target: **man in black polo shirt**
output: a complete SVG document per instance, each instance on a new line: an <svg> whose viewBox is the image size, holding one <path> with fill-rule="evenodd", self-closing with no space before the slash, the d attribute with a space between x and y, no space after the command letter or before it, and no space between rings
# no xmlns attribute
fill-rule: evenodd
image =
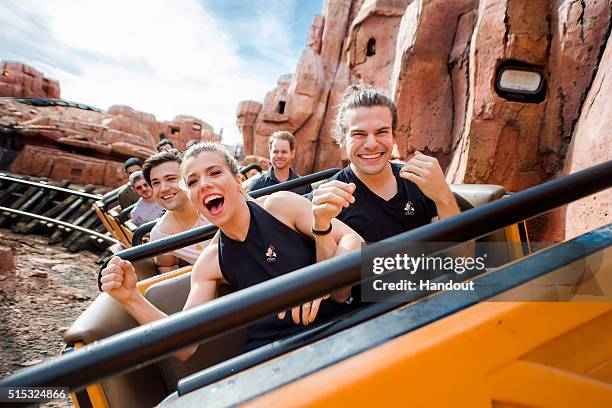
<svg viewBox="0 0 612 408"><path fill-rule="evenodd" d="M394 133L397 127L397 107L389 97L367 85L352 85L347 90L338 111L334 131L335 139L346 152L351 164L313 192L313 203L320 205L324 203L328 204L330 220L335 217L347 224L363 237L366 242L375 242L429 223L437 219L445 218L459 213L459 208L436 159L417 152L404 166L390 162L394 142Z"/></svg>
<svg viewBox="0 0 612 408"><path fill-rule="evenodd" d="M278 184L282 182L295 179L301 177L290 167L295 156L294 143L294 137L289 131L280 131L272 134L269 139L269 145L271 168L250 184L247 191L251 191ZM311 193L311 185L304 185L306 186L297 187L289 191L302 195Z"/></svg>

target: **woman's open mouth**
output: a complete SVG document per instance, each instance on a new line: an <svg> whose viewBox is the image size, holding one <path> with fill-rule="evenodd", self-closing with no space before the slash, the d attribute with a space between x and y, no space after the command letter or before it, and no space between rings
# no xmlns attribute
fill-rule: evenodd
<svg viewBox="0 0 612 408"><path fill-rule="evenodd" d="M216 193L208 195L204 198L204 205L207 211L213 216L219 215L223 211L224 203L224 197L219 194Z"/></svg>

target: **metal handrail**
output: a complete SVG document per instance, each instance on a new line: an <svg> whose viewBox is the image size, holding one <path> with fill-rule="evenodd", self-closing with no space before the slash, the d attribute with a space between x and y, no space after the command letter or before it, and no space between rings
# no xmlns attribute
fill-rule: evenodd
<svg viewBox="0 0 612 408"><path fill-rule="evenodd" d="M0 180L4 180L32 186L40 188L58 191L94 200L99 200L104 196L95 194L91 194L84 192L55 186L38 182L29 181L16 178L5 175L7 174L0 173Z"/></svg>
<svg viewBox="0 0 612 408"><path fill-rule="evenodd" d="M107 377L155 362L178 350L236 329L325 294L337 288L350 286L361 280L361 253L351 252L253 286L161 320L129 330L49 361L22 370L1 380L0 386L38 387L64 386L76 391ZM612 160L604 163L534 187L502 200L495 201L457 215L398 235L370 246L369 250L382 256L405 251L407 244L423 242L440 242L440 251L445 245L472 240L503 227L538 215L612 186Z"/></svg>

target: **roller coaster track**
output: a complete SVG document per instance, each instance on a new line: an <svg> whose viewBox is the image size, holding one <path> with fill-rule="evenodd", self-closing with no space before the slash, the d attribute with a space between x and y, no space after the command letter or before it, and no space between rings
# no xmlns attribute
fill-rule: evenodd
<svg viewBox="0 0 612 408"><path fill-rule="evenodd" d="M83 249L89 249L101 255L100 262L104 257L107 249L117 241L108 234L91 205L96 201L104 200L104 196L92 186L72 186L67 182L60 182L37 179L28 176L0 173L0 228L10 228L13 232L21 234L35 234L46 236L49 244L60 244L71 252L77 252Z"/></svg>
<svg viewBox="0 0 612 408"><path fill-rule="evenodd" d="M99 112L103 111L99 109L85 104L60 99L44 98L0 98L0 100L11 101L17 102L29 105L42 107L53 106L69 107L76 108L84 110L89 110Z"/></svg>

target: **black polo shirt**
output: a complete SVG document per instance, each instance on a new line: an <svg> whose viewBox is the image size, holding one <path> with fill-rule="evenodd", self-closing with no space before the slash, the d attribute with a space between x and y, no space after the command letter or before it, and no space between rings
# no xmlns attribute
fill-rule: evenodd
<svg viewBox="0 0 612 408"><path fill-rule="evenodd" d="M268 171L263 173L259 178L250 184L247 191L252 191L260 189L266 187L274 185L281 183L274 174L272 166ZM289 190L297 194L302 195L309 194L312 190L310 184L309 184ZM290 168L289 173L289 177L287 181L295 179L300 178L300 176Z"/></svg>

